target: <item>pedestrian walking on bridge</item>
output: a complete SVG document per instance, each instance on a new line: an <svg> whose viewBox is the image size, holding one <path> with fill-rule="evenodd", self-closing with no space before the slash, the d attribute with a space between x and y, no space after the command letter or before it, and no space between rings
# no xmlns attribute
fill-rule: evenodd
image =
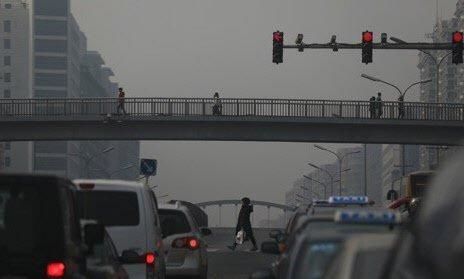
<svg viewBox="0 0 464 279"><path fill-rule="evenodd" d="M369 106L370 118L376 118L376 102L375 104L376 99L375 96L372 96L369 100Z"/></svg>
<svg viewBox="0 0 464 279"><path fill-rule="evenodd" d="M222 104L220 99L219 96L218 92L216 92L213 97L214 101L213 110L213 115L222 115Z"/></svg>
<svg viewBox="0 0 464 279"><path fill-rule="evenodd" d="M404 97L402 96L401 95L398 99L398 108L399 118L402 119L404 118L405 111L404 110Z"/></svg>
<svg viewBox="0 0 464 279"><path fill-rule="evenodd" d="M236 236L242 230L245 234L245 239L247 238L252 242L253 246L253 248L249 251L257 251L258 249L256 241L254 237L250 219L250 215L253 211L253 205L251 205L251 202L249 198L245 197L243 198L242 199L242 207L241 207L236 228L235 235ZM234 251L237 245L237 242L236 241L230 246L227 247L230 249Z"/></svg>
<svg viewBox="0 0 464 279"><path fill-rule="evenodd" d="M118 104L117 109L117 113L118 115L121 108L123 112L125 116L126 115L126 111L124 106L125 102L125 91L124 93L122 86L120 89L119 87Z"/></svg>

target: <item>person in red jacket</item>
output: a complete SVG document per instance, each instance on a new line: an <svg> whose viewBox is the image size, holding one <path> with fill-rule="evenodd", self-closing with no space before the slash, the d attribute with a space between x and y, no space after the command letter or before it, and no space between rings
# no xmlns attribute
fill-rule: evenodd
<svg viewBox="0 0 464 279"><path fill-rule="evenodd" d="M119 88L118 103L117 109L117 113L118 115L121 108L124 114L125 116L126 114L126 113L124 105L125 101L125 91L124 93L123 88Z"/></svg>

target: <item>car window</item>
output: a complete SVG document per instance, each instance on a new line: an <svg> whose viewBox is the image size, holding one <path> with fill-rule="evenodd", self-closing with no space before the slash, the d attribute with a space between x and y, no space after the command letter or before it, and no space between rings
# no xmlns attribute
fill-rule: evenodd
<svg viewBox="0 0 464 279"><path fill-rule="evenodd" d="M54 255L59 255L64 253L63 228L60 204L56 187L50 187L50 185L39 185L50 183L50 181L35 181L31 179L16 179L0 178L0 249L3 255L34 255L39 256Z"/></svg>
<svg viewBox="0 0 464 279"><path fill-rule="evenodd" d="M93 219L98 221L105 226L137 226L140 222L139 206L136 192L126 191L91 191L78 191L77 196L80 218L83 219Z"/></svg>
<svg viewBox="0 0 464 279"><path fill-rule="evenodd" d="M382 270L383 272L383 267L386 261L389 251L386 247L385 249L381 249L359 252L356 256L355 263L353 271L353 275L355 275L355 278L363 279L376 278L380 277Z"/></svg>
<svg viewBox="0 0 464 279"><path fill-rule="evenodd" d="M335 255L339 247L339 242L318 242L312 243L308 241L301 246L297 256L294 271L294 278L309 279L317 279L322 278L328 265Z"/></svg>
<svg viewBox="0 0 464 279"><path fill-rule="evenodd" d="M172 210L160 209L159 212L161 227L163 233L163 237L165 237L176 234L180 234L187 233L191 232L191 228L189 223L185 215L182 211L176 210Z"/></svg>

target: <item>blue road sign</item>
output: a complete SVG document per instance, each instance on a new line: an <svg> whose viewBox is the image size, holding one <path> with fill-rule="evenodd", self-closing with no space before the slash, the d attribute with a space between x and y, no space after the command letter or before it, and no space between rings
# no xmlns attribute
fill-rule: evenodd
<svg viewBox="0 0 464 279"><path fill-rule="evenodd" d="M157 160L151 159L141 159L140 168L140 174L146 176L155 176L157 171Z"/></svg>

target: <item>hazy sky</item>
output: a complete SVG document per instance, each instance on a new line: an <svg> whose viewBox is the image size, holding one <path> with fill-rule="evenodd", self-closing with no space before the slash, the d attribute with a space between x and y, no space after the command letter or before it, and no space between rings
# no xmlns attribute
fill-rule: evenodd
<svg viewBox="0 0 464 279"><path fill-rule="evenodd" d="M272 43L272 32L278 29L285 32L285 42L293 43L297 33L304 33L304 42L328 42L333 34L337 35L337 41L360 42L362 30L374 31L376 40L380 40L380 33L384 32L408 41L426 41L424 35L431 32L435 21L435 0L227 0L73 0L72 10L81 28L87 34L89 49L99 51L116 75L114 79L124 87L128 97L211 97L216 90L223 97L336 99L366 100L380 90L386 100L393 100L397 93L392 89L361 78L360 74L365 73L380 77L404 88L418 80L417 51L374 51L373 64L367 65L361 64L361 50L342 50L337 53L327 50L313 50L300 53L295 50L284 50L284 64L276 65L271 63ZM238 198L244 195L257 199L283 203L285 192L297 178L309 171L306 162L327 163L334 159L322 151L313 149L312 144L272 143L202 142L142 142L141 157L159 159L159 175L151 180L151 184L159 184L157 195L169 194L170 198L185 199L195 202L215 199ZM457 0L440 0L440 15L445 19L453 15ZM416 89L408 98L412 100L419 96ZM260 210L257 220L265 217ZM211 224L215 223L215 217L211 216ZM326 145L335 148L342 145Z"/></svg>

